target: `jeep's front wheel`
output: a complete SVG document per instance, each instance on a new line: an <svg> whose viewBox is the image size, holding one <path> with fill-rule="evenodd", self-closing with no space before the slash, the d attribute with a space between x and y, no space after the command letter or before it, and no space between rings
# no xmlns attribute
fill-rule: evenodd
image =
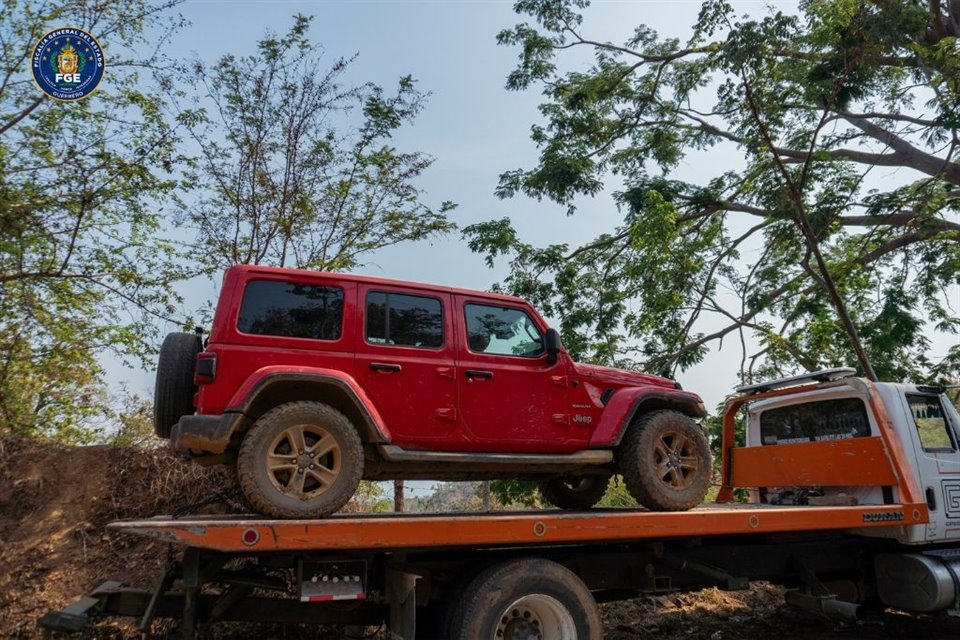
<svg viewBox="0 0 960 640"><path fill-rule="evenodd" d="M569 476L539 480L537 483L540 494L547 502L561 509L588 509L596 505L605 494L609 481L609 475L586 475L584 476Z"/></svg>
<svg viewBox="0 0 960 640"><path fill-rule="evenodd" d="M702 502L709 488L712 472L712 464L708 440L700 426L689 417L676 411L662 410L643 415L630 426L620 446L618 462L626 486L634 498L643 506L656 511L681 511L691 509Z"/></svg>
<svg viewBox="0 0 960 640"><path fill-rule="evenodd" d="M291 402L275 408L258 419L246 434L240 446L237 465L240 486L246 498L256 510L267 515L282 518L310 518L334 513L350 500L357 488L363 473L363 451L359 435L350 421L336 409L318 402Z"/></svg>

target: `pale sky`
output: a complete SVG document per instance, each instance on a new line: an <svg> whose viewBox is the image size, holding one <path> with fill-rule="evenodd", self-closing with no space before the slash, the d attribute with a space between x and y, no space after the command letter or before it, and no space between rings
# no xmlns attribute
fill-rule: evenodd
<svg viewBox="0 0 960 640"><path fill-rule="evenodd" d="M176 58L197 55L209 63L228 52L238 55L250 54L266 29L285 33L295 12L315 16L310 36L326 48L327 58L319 63L320 70L338 57L360 53L346 78L356 82L373 81L390 88L401 75L413 74L422 89L433 93L418 121L393 139L400 149L425 151L437 159L421 182L427 204L437 206L446 199L460 204L450 218L460 226L510 216L523 241L538 245L564 241L573 245L612 229L621 219L608 192L580 203L578 215L567 217L562 206L521 197L501 202L493 194L501 171L534 165L538 152L528 136L531 124L540 121L538 89L517 93L504 90L505 77L516 65L517 49L495 45L497 32L525 20L513 13L512 2L407 2L366 1L346 2L266 2L188 1L179 9L192 24L179 31L165 51ZM439 241L402 245L377 253L359 273L485 290L507 273L505 261L492 271L485 266L481 256L471 253L457 233ZM587 10L582 31L595 39L626 40L635 26L645 23L664 35L687 39L700 7L700 1L599 1ZM683 387L700 393L712 409L735 385L741 350L733 339L723 352L710 354L703 363L677 376ZM695 181L738 166L738 157L728 149L688 158L671 177ZM110 383L125 381L130 391L152 398L153 372L124 370L111 358L106 361ZM761 14L772 4L790 12L797 3L733 2L739 13ZM190 302L196 305L217 297L214 283L203 283L189 287ZM587 51L564 58L567 63L583 62ZM937 346L945 353L949 343Z"/></svg>

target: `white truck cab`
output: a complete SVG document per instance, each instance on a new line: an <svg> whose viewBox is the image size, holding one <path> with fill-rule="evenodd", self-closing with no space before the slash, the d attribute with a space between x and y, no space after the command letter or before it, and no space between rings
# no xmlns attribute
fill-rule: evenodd
<svg viewBox="0 0 960 640"><path fill-rule="evenodd" d="M892 428L906 455L911 471L930 508L930 523L899 527L896 536L904 544L920 544L960 540L960 416L942 387L895 383L867 383L863 378L835 376L815 390L757 401L747 407L746 446L781 446L799 443L877 437L881 435L880 419L870 408L869 393L877 394ZM879 487L810 486L806 487L764 487L751 492L751 501L768 504L804 504L841 505L891 504L902 501L897 486ZM872 530L869 535L891 535L891 531ZM799 383L807 381L803 375L789 380Z"/></svg>
<svg viewBox="0 0 960 640"><path fill-rule="evenodd" d="M919 612L947 611L960 616L960 423L960 416L943 387L896 383L873 383L852 376L853 370L832 370L826 377L823 372L737 389L742 392L763 391L827 379L812 390L763 399L747 405L746 447L788 447L802 443L887 437L886 457L900 457L898 468L918 490L929 510L929 521L922 524L893 523L889 527L853 529L849 533L865 538L886 538L899 546L877 553L873 559L876 594L886 605ZM884 486L802 486L760 487L750 490L750 501L760 504L779 505L887 505L907 502L896 483Z"/></svg>

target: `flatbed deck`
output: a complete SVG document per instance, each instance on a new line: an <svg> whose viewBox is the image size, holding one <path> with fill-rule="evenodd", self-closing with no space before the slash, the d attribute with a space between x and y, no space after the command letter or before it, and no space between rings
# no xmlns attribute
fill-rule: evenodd
<svg viewBox="0 0 960 640"><path fill-rule="evenodd" d="M786 506L739 504L702 506L687 512L652 512L635 508L599 509L583 512L549 510L454 514L343 514L315 520L281 520L242 516L190 517L175 519L166 516L111 523L108 528L197 548L228 552L236 552L483 547L618 542L687 537L789 532L829 531L926 523L928 514L925 504L838 506Z"/></svg>

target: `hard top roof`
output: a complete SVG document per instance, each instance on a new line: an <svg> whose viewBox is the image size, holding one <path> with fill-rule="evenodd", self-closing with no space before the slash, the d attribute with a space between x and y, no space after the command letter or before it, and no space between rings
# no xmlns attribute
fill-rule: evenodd
<svg viewBox="0 0 960 640"><path fill-rule="evenodd" d="M311 278L322 277L335 279L343 281L370 284L379 284L425 291L449 293L457 295L477 297L504 302L530 304L522 298L509 295L416 282L370 276L298 269L273 267L257 265L244 265L230 266L230 271L248 274L258 274L280 275L295 278Z"/></svg>

